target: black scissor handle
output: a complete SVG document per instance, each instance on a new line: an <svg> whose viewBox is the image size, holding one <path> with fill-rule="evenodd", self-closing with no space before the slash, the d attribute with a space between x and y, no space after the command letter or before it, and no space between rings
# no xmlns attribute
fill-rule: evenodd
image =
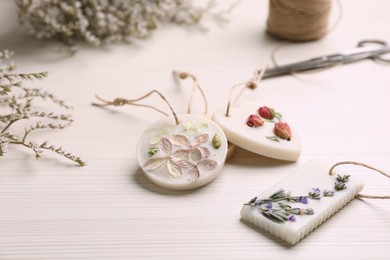
<svg viewBox="0 0 390 260"><path fill-rule="evenodd" d="M388 47L388 43L382 40L374 39L368 39L370 40L365 40L359 41L357 46L359 47L363 47L370 44L375 44L380 45L384 47ZM370 58L376 61L380 61L383 62L390 63L390 58L387 59L383 57L380 55L375 55Z"/></svg>

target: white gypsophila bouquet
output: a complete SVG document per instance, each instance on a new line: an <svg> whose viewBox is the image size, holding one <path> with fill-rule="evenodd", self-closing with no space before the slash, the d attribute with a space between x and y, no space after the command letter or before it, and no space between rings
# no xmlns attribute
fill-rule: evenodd
<svg viewBox="0 0 390 260"><path fill-rule="evenodd" d="M193 25L201 28L201 21L208 17L220 22L226 21L226 16L238 2L236 2L224 11L214 11L215 4L214 1L208 1L203 7L195 6L192 0L72 0L14 0L18 9L19 21L27 32L39 39L54 39L69 45L73 45L77 42L84 42L96 46L105 43L118 42L130 38L139 38L147 36L154 30L164 23L171 23L181 25Z"/></svg>

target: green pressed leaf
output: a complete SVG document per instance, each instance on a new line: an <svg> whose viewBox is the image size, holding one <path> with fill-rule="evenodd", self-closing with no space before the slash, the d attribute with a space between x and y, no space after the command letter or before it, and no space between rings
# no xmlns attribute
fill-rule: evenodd
<svg viewBox="0 0 390 260"><path fill-rule="evenodd" d="M149 156L154 156L158 151L158 149L156 148L151 148L151 150L150 148L148 152Z"/></svg>
<svg viewBox="0 0 390 260"><path fill-rule="evenodd" d="M266 138L273 141L280 142L280 139L276 136L266 136Z"/></svg>
<svg viewBox="0 0 390 260"><path fill-rule="evenodd" d="M222 144L222 142L220 136L218 134L214 134L212 141L212 144L214 148L219 149Z"/></svg>
<svg viewBox="0 0 390 260"><path fill-rule="evenodd" d="M281 121L283 116L281 116L283 115L278 112L277 113L276 111L275 116L278 120L279 121Z"/></svg>

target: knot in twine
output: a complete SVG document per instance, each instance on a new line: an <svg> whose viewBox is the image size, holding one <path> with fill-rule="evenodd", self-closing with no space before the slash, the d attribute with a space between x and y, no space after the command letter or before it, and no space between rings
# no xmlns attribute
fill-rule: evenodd
<svg viewBox="0 0 390 260"><path fill-rule="evenodd" d="M128 102L128 100L123 98L117 98L112 101L112 105L117 106L122 106L127 104Z"/></svg>
<svg viewBox="0 0 390 260"><path fill-rule="evenodd" d="M269 14L267 22L267 32L279 38L287 40L299 42L316 40L325 35L328 31L328 20L331 8L331 0L270 0L269 7Z"/></svg>

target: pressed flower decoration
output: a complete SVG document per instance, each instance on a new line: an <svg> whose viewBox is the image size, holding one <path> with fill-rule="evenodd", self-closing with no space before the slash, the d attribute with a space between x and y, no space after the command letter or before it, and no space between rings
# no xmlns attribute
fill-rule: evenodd
<svg viewBox="0 0 390 260"><path fill-rule="evenodd" d="M214 123L205 117L188 114L179 116L180 124L172 124L171 119L167 118L158 121L150 126L141 136L137 146L139 164L148 178L159 185L173 189L181 189L194 188L203 185L215 177L223 167L227 150L227 141L221 129ZM203 125L199 128L195 128L190 131L185 130L187 125ZM164 129L163 133L159 132L158 129ZM155 139L159 140L155 145Z"/></svg>
<svg viewBox="0 0 390 260"><path fill-rule="evenodd" d="M267 66L265 66L259 70L256 70L251 80L241 83L233 85L231 88L226 108L215 111L212 118L224 131L229 141L238 146L250 151L264 156L281 160L291 161L295 161L299 158L301 151L301 144L298 135L293 131L280 112L269 106L259 106L258 102L244 102L239 106L233 106L245 89L255 90L258 86L266 70ZM233 100L233 93L236 88L241 88L237 95Z"/></svg>
<svg viewBox="0 0 390 260"><path fill-rule="evenodd" d="M253 114L249 116L245 124L250 127L256 128L260 127L264 125L264 121L270 123L274 123L273 132L276 135L272 136L265 136L269 140L278 142L282 139L289 141L291 140L292 136L290 128L288 124L284 122L281 122L282 118L282 114L275 112L275 110L266 106L262 106L257 110L259 115ZM274 119L279 121L275 123Z"/></svg>
<svg viewBox="0 0 390 260"><path fill-rule="evenodd" d="M342 176L338 175L336 179L334 190L328 190L324 189L322 193L320 188L313 188L309 191L307 195L301 196L293 196L290 192L286 192L285 190L281 189L274 193L268 198L264 199L259 199L256 197L252 199L247 203L244 204L255 208L259 210L262 215L273 222L281 224L287 222L295 222L297 214L301 216L308 215L315 215L313 208L294 207L290 204L294 204L298 203L308 205L310 200L314 200L319 201L326 197L334 197L335 192L343 190L347 188L346 183L348 182L350 175L344 175ZM341 186L344 188L337 188Z"/></svg>
<svg viewBox="0 0 390 260"><path fill-rule="evenodd" d="M209 171L213 169L217 166L217 162L209 159L205 159L202 155L199 149L194 149L188 152L188 160L187 158L183 160L178 161L178 165L182 168L187 169L189 169L188 174L188 178L190 181L194 181L198 180L200 175L200 171Z"/></svg>
<svg viewBox="0 0 390 260"><path fill-rule="evenodd" d="M179 157L181 153L179 151L174 154L172 154L172 145L170 141L166 138L162 138L158 144L157 148L154 148L158 151L156 152L157 154L159 150L163 155L162 157L152 158L145 163L144 168L146 170L150 170L152 171L157 169L161 169L163 165L166 165L170 174L174 177L177 178L181 178L182 176L182 172L181 168L177 163L175 159Z"/></svg>
<svg viewBox="0 0 390 260"><path fill-rule="evenodd" d="M210 152L208 148L200 145L204 143L209 140L209 135L207 134L202 134L195 137L192 143L189 142L188 138L184 135L173 135L170 139L173 144L179 146L183 146L187 148L189 148L185 151L196 150L197 150L206 157L206 158L210 156Z"/></svg>
<svg viewBox="0 0 390 260"><path fill-rule="evenodd" d="M151 171L160 171L165 165L170 175L175 178L182 178L183 174L183 170L187 169L186 176L189 181L197 181L200 176L200 171L209 171L215 168L218 163L213 160L207 159L210 155L209 148L199 145L208 141L208 134L203 134L195 137L192 144L188 140L186 136L182 135L174 135L170 138L161 138L156 148L156 152L152 155L153 157L146 162L144 166L144 170ZM173 153L173 147L178 149ZM157 157L158 153L163 155L161 157Z"/></svg>
<svg viewBox="0 0 390 260"><path fill-rule="evenodd" d="M336 163L332 165L323 162L312 160L289 174L261 194L244 204L240 211L242 219L278 237L288 243L294 245L328 219L355 198L366 199L390 199L390 195L378 195L364 194L360 193L364 187L364 181L354 176L346 175L344 171L335 171L335 168L341 165L355 165L367 168L379 173L390 179L390 173L384 171L364 163L352 161L345 161ZM293 191L288 193L286 190ZM354 208L355 211L360 209Z"/></svg>
<svg viewBox="0 0 390 260"><path fill-rule="evenodd" d="M167 114L152 106L136 103L154 93L159 95L168 105L172 113L174 120L171 118L164 118L150 125L144 132L139 139L137 146L137 157L139 165L147 177L156 184L165 188L183 190L196 188L206 184L215 178L221 171L226 159L228 148L228 144L225 134L219 126L205 116L191 114L191 98L188 108L188 114L182 115L177 115L168 101L158 90L154 90L140 98L131 100L118 98L111 102L98 98L103 104L93 104L97 106L120 105L132 105L148 107L167 115ZM191 78L194 82L193 91L198 88L204 98L204 95L195 76L191 74L183 72L174 72L174 75L181 79ZM205 113L207 113L207 103L205 100Z"/></svg>

